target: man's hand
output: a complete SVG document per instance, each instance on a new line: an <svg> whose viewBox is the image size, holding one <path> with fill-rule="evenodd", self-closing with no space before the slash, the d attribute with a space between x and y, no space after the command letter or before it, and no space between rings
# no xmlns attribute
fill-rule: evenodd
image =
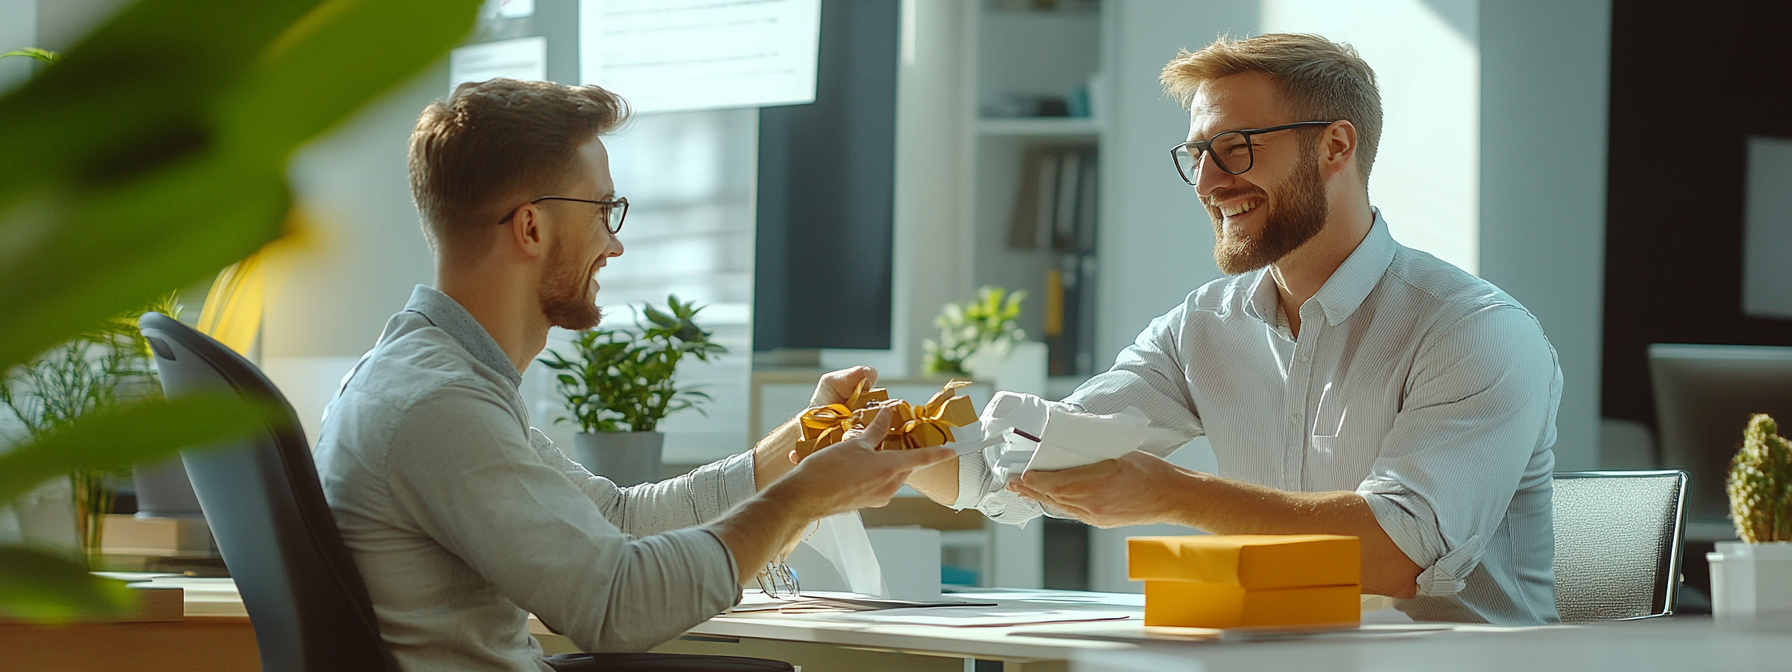
<svg viewBox="0 0 1792 672"><path fill-rule="evenodd" d="M814 519L861 508L885 506L914 470L954 457L953 451L945 447L881 451L876 449L886 436L894 416L885 409L863 431L808 456L780 485L780 495L796 497L814 507L808 517Z"/></svg>
<svg viewBox="0 0 1792 672"><path fill-rule="evenodd" d="M763 489L787 474L799 460L793 448L802 434L797 420L792 419L772 431L755 446L755 481L758 489ZM811 406L845 402L861 380L873 386L877 379L877 371L867 365L829 372L821 377L811 400Z"/></svg>
<svg viewBox="0 0 1792 672"><path fill-rule="evenodd" d="M887 504L913 470L951 458L954 453L948 448L877 451L893 419L886 409L864 431L809 456L783 478L763 488L761 492L708 526L732 553L743 584L751 579L765 564L775 559L808 524L822 517L866 507L878 507Z"/></svg>
<svg viewBox="0 0 1792 672"><path fill-rule="evenodd" d="M1189 477L1185 472L1161 458L1142 451L1135 451L1125 456L1080 467L1050 472L1030 471L1017 481L1011 482L1008 488L1049 508L1059 510L1087 523L1104 528L1165 522L1175 506L1175 494Z"/></svg>
<svg viewBox="0 0 1792 672"><path fill-rule="evenodd" d="M845 402L863 380L868 387L875 386L878 376L877 370L868 366L856 366L846 369L833 371L825 374L820 378L810 403L811 407Z"/></svg>

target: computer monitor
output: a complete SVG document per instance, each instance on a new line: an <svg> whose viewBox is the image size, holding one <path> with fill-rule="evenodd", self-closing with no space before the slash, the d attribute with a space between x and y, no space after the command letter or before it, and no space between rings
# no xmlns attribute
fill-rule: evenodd
<svg viewBox="0 0 1792 672"><path fill-rule="evenodd" d="M1787 433L1786 423L1792 423L1792 347L1742 346L1693 344L1651 344L1649 354L1663 467L1684 470L1689 473L1688 514L1688 539L1705 540L1734 539L1734 530L1728 521L1729 508L1724 485L1730 462L1740 445L1750 414L1767 413L1782 423L1782 435Z"/></svg>

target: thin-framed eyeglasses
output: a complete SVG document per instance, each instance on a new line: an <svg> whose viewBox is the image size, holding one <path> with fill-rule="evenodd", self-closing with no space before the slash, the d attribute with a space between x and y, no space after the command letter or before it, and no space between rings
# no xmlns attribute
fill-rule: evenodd
<svg viewBox="0 0 1792 672"><path fill-rule="evenodd" d="M1309 126L1327 126L1336 122L1326 121L1308 121L1255 129L1247 129L1223 132L1206 140L1186 141L1169 148L1179 174L1185 183L1195 187L1199 181L1204 155L1210 155L1216 166L1228 174L1239 175L1248 171L1254 166L1254 149L1250 140L1256 135Z"/></svg>
<svg viewBox="0 0 1792 672"><path fill-rule="evenodd" d="M758 585L768 597L777 598L796 598L800 593L800 586L797 576L796 571L783 562L770 563L755 576Z"/></svg>
<svg viewBox="0 0 1792 672"><path fill-rule="evenodd" d="M606 229L613 235L619 233L626 216L629 204L625 197L618 197L600 200L595 200L556 196L543 196L530 201L524 205L531 205L546 201L554 200L576 202L596 205L603 209L599 215L604 219ZM497 223L501 224L508 223L523 206L519 205Z"/></svg>

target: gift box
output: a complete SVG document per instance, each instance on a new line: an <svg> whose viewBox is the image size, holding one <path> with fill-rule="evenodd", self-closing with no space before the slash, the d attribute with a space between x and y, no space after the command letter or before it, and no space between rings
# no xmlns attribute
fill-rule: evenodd
<svg viewBox="0 0 1792 672"><path fill-rule="evenodd" d="M1145 581L1145 625L1220 628L1348 625L1360 622L1360 545L1357 537L1329 535L1202 535L1167 537L1135 537L1127 539L1129 579Z"/></svg>
<svg viewBox="0 0 1792 672"><path fill-rule="evenodd" d="M799 418L802 433L795 450L803 457L843 440L848 432L862 431L884 409L893 414L889 431L878 450L910 449L943 446L956 440L952 429L976 423L978 418L971 400L956 391L971 382L953 379L924 405L916 407L901 399L891 399L884 388L872 388L862 381L844 403L813 407L805 411Z"/></svg>

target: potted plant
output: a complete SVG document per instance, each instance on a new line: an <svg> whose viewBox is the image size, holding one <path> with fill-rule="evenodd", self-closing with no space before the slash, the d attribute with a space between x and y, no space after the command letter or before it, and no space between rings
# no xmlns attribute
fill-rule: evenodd
<svg viewBox="0 0 1792 672"><path fill-rule="evenodd" d="M935 321L941 332L940 340L924 340L925 357L924 370L927 374L966 375L994 382L1000 389L1044 395L1047 352L1045 344L1026 340L1026 333L1016 324L1027 292L1017 291L1010 293L1000 286L985 286L979 289L977 300L947 303Z"/></svg>
<svg viewBox="0 0 1792 672"><path fill-rule="evenodd" d="M557 390L582 431L575 436L572 457L586 468L625 487L657 480L665 434L657 432L658 423L672 413L687 409L704 412L700 404L710 399L703 391L678 387L674 378L678 365L688 356L704 362L727 352L725 347L710 340L711 332L699 328L693 318L702 309L671 295L664 311L646 303L633 329L595 329L583 331L573 341L571 358L550 349L539 362L556 371Z"/></svg>
<svg viewBox="0 0 1792 672"><path fill-rule="evenodd" d="M116 411L123 403L160 397L148 343L135 328L136 319L148 309L177 315L178 305L172 294L149 308L108 321L100 330L80 335L0 375L0 403L24 429L27 440L40 440L73 425L91 414ZM75 542L81 556L90 568L98 569L105 517L112 509L116 492L112 481L124 475L121 469L78 468L69 473L75 522Z"/></svg>
<svg viewBox="0 0 1792 672"><path fill-rule="evenodd" d="M1718 542L1717 551L1708 555L1711 566L1713 610L1718 617L1747 616L1771 612L1792 612L1792 443L1777 434L1777 423L1766 414L1755 414L1749 421L1741 448L1734 457L1726 488L1740 542Z"/></svg>
<svg viewBox="0 0 1792 672"><path fill-rule="evenodd" d="M0 96L0 236L0 315L0 371L9 371L169 291L203 281L287 233L295 208L286 172L297 149L436 63L473 28L479 0L387 0L375 3L260 2L224 3L136 0L77 43L59 63ZM82 417L61 430L24 440L0 455L0 505L18 500L42 484L83 468L119 468L246 435L282 418L276 408L224 393L177 400L146 398ZM136 600L121 580L90 574L79 560L35 545L0 539L0 617L39 623L129 613ZM369 41L364 35L401 23L406 29Z"/></svg>

